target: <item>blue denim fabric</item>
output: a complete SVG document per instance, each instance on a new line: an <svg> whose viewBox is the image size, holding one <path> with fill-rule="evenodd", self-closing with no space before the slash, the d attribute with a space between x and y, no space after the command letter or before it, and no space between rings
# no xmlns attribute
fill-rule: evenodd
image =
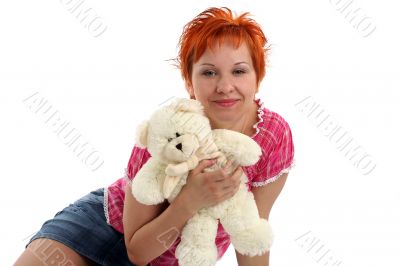
<svg viewBox="0 0 400 266"><path fill-rule="evenodd" d="M68 206L59 212L51 219L45 222L40 229L30 240L26 246L32 241L39 238L46 238L58 241L71 248L78 253L88 258L99 265L111 266L130 266L134 265L129 261L125 246L123 234L117 231L107 224L103 206L104 192L104 188L99 189L91 192Z"/></svg>

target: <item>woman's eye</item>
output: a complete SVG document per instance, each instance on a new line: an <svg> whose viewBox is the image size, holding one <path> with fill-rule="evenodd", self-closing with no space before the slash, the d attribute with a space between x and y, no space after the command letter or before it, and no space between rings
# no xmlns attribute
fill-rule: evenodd
<svg viewBox="0 0 400 266"><path fill-rule="evenodd" d="M209 70L205 71L201 74L208 77L212 77L216 75L216 72L214 71Z"/></svg>
<svg viewBox="0 0 400 266"><path fill-rule="evenodd" d="M238 70L234 70L233 73L236 75L238 75L246 73L246 71L242 69L236 69Z"/></svg>

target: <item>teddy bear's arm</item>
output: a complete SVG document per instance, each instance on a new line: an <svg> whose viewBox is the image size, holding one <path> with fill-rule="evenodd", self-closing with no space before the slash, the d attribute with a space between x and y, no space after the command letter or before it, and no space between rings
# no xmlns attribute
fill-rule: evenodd
<svg viewBox="0 0 400 266"><path fill-rule="evenodd" d="M259 159L262 153L259 145L251 138L241 133L235 131L224 129L215 129L212 131L213 135L214 141L218 148L228 156L233 156L238 163L243 166L249 166L255 164Z"/></svg>
<svg viewBox="0 0 400 266"><path fill-rule="evenodd" d="M162 183L165 177L165 165L162 164L157 160L151 157L142 167L138 172L135 177L132 181L132 193L136 200L143 204L149 205L153 205L158 204L164 201L164 198L162 192Z"/></svg>
<svg viewBox="0 0 400 266"><path fill-rule="evenodd" d="M180 176L184 174L187 174L189 171L194 169L198 165L201 160L208 159L216 158L222 155L222 153L218 151L210 154L203 154L201 148L196 152L196 154L191 156L187 161L181 163L175 164L168 164L165 170L166 175L171 176Z"/></svg>
<svg viewBox="0 0 400 266"><path fill-rule="evenodd" d="M195 156L191 156L188 161L183 162L176 164L168 164L165 170L166 175L173 176L179 176L187 173L198 165L199 161L197 157Z"/></svg>

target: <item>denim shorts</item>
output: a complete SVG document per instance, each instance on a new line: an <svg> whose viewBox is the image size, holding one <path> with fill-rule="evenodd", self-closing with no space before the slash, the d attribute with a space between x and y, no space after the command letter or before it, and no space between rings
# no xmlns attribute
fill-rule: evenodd
<svg viewBox="0 0 400 266"><path fill-rule="evenodd" d="M132 266L133 264L129 261L124 241L124 236L107 223L104 213L104 188L99 189L91 192L68 206L59 212L51 219L46 221L41 228L30 240L26 246L32 241L39 238L46 238L58 241L69 247L78 253L98 264L106 266L111 265L127 265Z"/></svg>

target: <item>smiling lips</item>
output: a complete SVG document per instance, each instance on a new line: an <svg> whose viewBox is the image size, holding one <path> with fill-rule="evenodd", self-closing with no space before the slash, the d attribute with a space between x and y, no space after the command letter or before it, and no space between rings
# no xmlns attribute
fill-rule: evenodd
<svg viewBox="0 0 400 266"><path fill-rule="evenodd" d="M238 100L239 99L224 99L220 100L214 101L218 106L225 107L230 107L236 104Z"/></svg>

